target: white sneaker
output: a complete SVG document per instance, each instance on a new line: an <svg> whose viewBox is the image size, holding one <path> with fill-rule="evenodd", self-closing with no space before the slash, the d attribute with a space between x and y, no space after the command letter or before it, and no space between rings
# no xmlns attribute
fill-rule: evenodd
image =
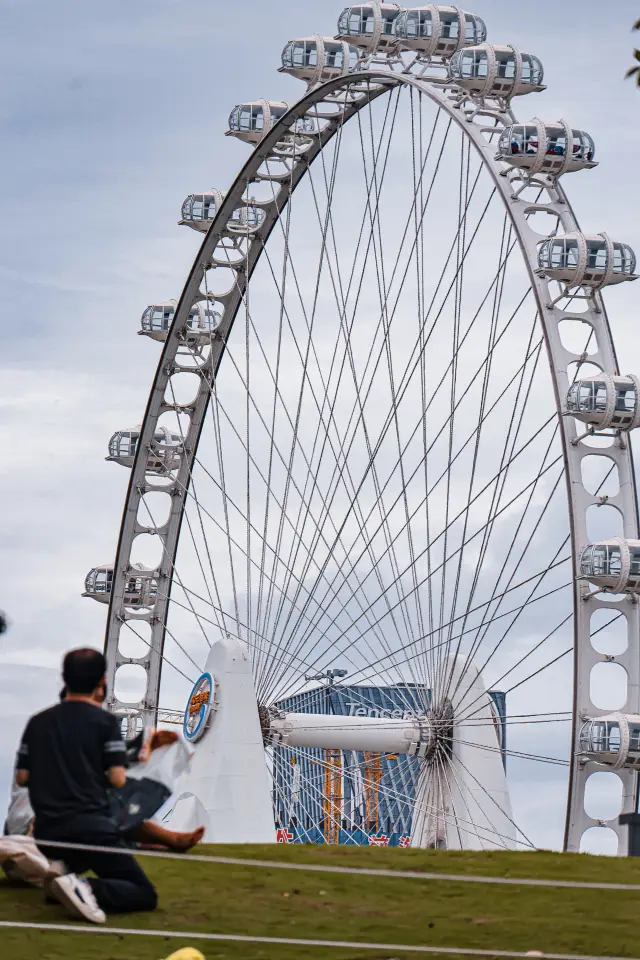
<svg viewBox="0 0 640 960"><path fill-rule="evenodd" d="M86 879L80 879L74 874L70 873L56 878L51 883L49 889L50 893L59 902L74 916L81 919L85 919L97 924L104 924L107 917L98 905L90 885Z"/></svg>

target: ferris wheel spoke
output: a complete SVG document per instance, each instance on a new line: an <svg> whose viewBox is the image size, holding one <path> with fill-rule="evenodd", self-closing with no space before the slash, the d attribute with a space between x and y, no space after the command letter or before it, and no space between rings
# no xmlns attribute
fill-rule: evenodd
<svg viewBox="0 0 640 960"><path fill-rule="evenodd" d="M355 563L352 562L350 570L354 568L360 561L362 557L365 554L361 553L356 560ZM377 534L379 528L376 528L376 529L371 537L372 541ZM443 475L444 477L444 472L439 479L436 484L439 483L442 478ZM355 541L352 545L350 549L350 551L351 551L353 547L357 541ZM471 442L470 441L473 437L473 433L472 435L467 442ZM411 476L415 475L416 471L413 472L415 473ZM548 424L544 424L543 427L547 425ZM341 569L339 572L342 573ZM551 417L549 422L551 422ZM466 446L466 444L462 447ZM435 485L434 488L432 489L435 489ZM371 515L370 513L369 518ZM384 558L379 558L382 559ZM412 479L411 477L410 479ZM432 492L431 490L430 492ZM368 517L367 519L369 519ZM515 381L515 378L514 379ZM394 504L395 506L395 503Z"/></svg>
<svg viewBox="0 0 640 960"><path fill-rule="evenodd" d="M496 753L504 753L505 757L510 757L564 767L569 766L569 761L558 758L507 749L502 750L499 746L494 747L470 741L459 740L458 742L467 746L473 747L485 752ZM462 765L462 762L456 757L456 761Z"/></svg>
<svg viewBox="0 0 640 960"><path fill-rule="evenodd" d="M525 401L522 407L518 424L511 443L510 439L523 385L526 367L522 369L522 374L518 384L513 411L506 437L501 460L501 465L504 461L510 446L509 454L512 455L524 417L528 399L540 356L540 350L537 351L529 379L529 388L525 390ZM474 600L485 558L487 555L492 534L495 528L493 520L484 531L467 603L467 609L471 606ZM507 565L521 526L532 502L537 487L533 485L512 540L493 588L493 595L497 592L503 572ZM499 505L505 489L508 471L505 471L501 480L497 481L492 494L492 500L489 510L490 520ZM547 503L541 512L535 528L534 534L541 522L549 502L556 488L557 483L548 498ZM512 573L512 582L526 553L526 546L518 564ZM542 462L543 467L555 436L554 432ZM531 346L535 324L529 340L528 352Z"/></svg>
<svg viewBox="0 0 640 960"><path fill-rule="evenodd" d="M532 580L539 580L538 585L545 576L554 569L562 564L566 563L571 558L567 557L558 563L553 562L542 571L522 583L516 585L507 589L504 595L514 590L520 589L524 585ZM333 656L343 655L357 642L357 638L347 638L347 643L337 647L337 640L330 644L324 652L324 657L333 650ZM407 642L402 649L404 651L408 650L411 646L415 646L417 642L429 639L431 642L431 646L434 651L441 648L444 644L434 644L433 639L437 634L438 630L434 630L417 640ZM420 653L415 653L410 657L405 657L398 661L401 652L397 652L395 656L396 658L396 664L401 665L410 662L418 657ZM506 613L497 615L495 613L491 618L491 623L505 617L510 615L515 611L507 611ZM572 583L568 583L556 588L544 596L548 596L568 587ZM386 662L387 657L382 657L368 666L372 666ZM525 603L515 610L522 610L532 601L533 593ZM480 605L475 610L486 608L491 601ZM478 630L480 627L473 627L466 631L462 631L471 633ZM464 615L459 615L453 622L464 619ZM343 636L347 637L348 631L346 629ZM314 664L319 663L318 659L315 659ZM472 609L469 613L476 612ZM455 637L452 639L459 639Z"/></svg>
<svg viewBox="0 0 640 960"><path fill-rule="evenodd" d="M507 391L515 381L518 375L526 366L533 353L525 361L523 366L507 385L489 411L489 414L496 409L501 399L506 395ZM464 451L468 445L474 438L477 432L477 427L462 445L455 455L454 459L457 459ZM428 498L435 490L445 475L444 471L435 483L431 488L427 488L428 492L423 501L424 506L428 507ZM407 482L411 482L418 473L420 469L421 464L426 462L427 457L423 457L421 462L417 466L409 477ZM372 539L378 534L377 526L372 535ZM446 426L446 422L437 432L440 433ZM356 544L357 541L351 543L350 552ZM397 499L392 503L392 509L398 503ZM368 521L371 517L371 511L365 520ZM422 504L418 504L418 509L413 514L417 513ZM427 456L430 451L431 446L427 450ZM360 559L360 555L356 561L356 565ZM541 342L537 346L538 350L541 344Z"/></svg>
<svg viewBox="0 0 640 960"><path fill-rule="evenodd" d="M561 655L523 679L506 691L508 693L522 685L526 684L530 680L544 670L549 666L553 665L567 655L567 650ZM608 621L595 630L590 633L590 639L592 639L621 618L624 615L619 613L613 616L611 620ZM512 672L522 661L518 662L504 677L500 678L499 682ZM466 715L465 719L473 718L477 712L477 709L470 714ZM476 701L467 705L467 707L473 706Z"/></svg>
<svg viewBox="0 0 640 960"><path fill-rule="evenodd" d="M392 787L387 787L385 792L388 797L397 801L411 804L416 811L432 818L438 823L444 826L451 825L459 831L461 824L465 829L477 830L484 834L486 840L500 841L498 846L508 842L510 838L492 827L485 827L474 822L472 818L461 814L448 815L442 812L444 806L441 799L443 782L448 783L441 773L437 791L440 795L438 802L432 806L409 793L404 793ZM437 765L442 765L442 760L437 760ZM428 763L427 772L428 777Z"/></svg>
<svg viewBox="0 0 640 960"><path fill-rule="evenodd" d="M269 642L269 638L259 634L245 623L241 622L244 633L242 639L244 643L257 653L261 652L263 648L262 644ZM297 661L293 668L297 676L302 676L304 672L312 670L314 665L309 662L296 658ZM204 623L219 628L223 634L228 635L229 631L219 627L218 623L207 618L201 611L195 615ZM170 598L170 604L187 612L193 612L192 607L180 603L173 594ZM193 598L209 606L209 601L194 591L182 586L183 592L188 593ZM376 706L375 702L366 697L362 698L372 707ZM284 648L280 645L273 653L283 652ZM262 643L257 643L249 639L251 635ZM407 707L411 706L407 700ZM266 703L272 702L265 699Z"/></svg>
<svg viewBox="0 0 640 960"><path fill-rule="evenodd" d="M487 828L481 821L489 821L489 828L492 834L500 840L499 844L503 849L507 849L507 840L500 836L494 825L476 800L479 813L472 813L467 797L468 793L461 784L456 769L456 762L460 763L459 758L454 756L449 764L445 764L440 749L436 755L436 759L439 769L439 774L446 787L447 796L453 801L454 794L451 784L451 779L455 784L457 796L461 799L464 813L468 822L472 825L473 832L477 838L480 848L484 850L487 837L480 838L480 831L486 832ZM460 846L463 850L465 845L461 840L459 826L458 831ZM455 804L454 807L454 816L458 827L458 817L455 813ZM475 799L471 795L470 800Z"/></svg>
<svg viewBox="0 0 640 960"><path fill-rule="evenodd" d="M194 681L193 677L188 676L182 669L177 666L162 652L161 656L162 662L167 664L169 666L177 673L193 685ZM130 620L126 619L122 622L136 637L141 642L149 649L151 649L151 645L132 625Z"/></svg>
<svg viewBox="0 0 640 960"><path fill-rule="evenodd" d="M537 483L539 479L551 469L561 460L561 455L545 468L531 481L524 486L515 496L498 511L496 515L503 513L531 488L531 486ZM478 492L473 500L450 521L449 526L459 520L469 510L495 479L494 477L483 489ZM532 442L536 435L542 431L547 424L545 424L540 430L523 445L515 456L520 456L528 447ZM455 550L447 557L443 561L432 573L437 573L445 563L450 562L452 558L456 557L458 550ZM470 542L482 533L487 524L485 523L473 534L467 538L467 542ZM436 542L442 538L444 534L444 529L433 539L432 543ZM359 622L360 616L350 622L350 627L354 626ZM426 547L418 556L419 560L426 552ZM374 606L376 602L381 597L376 597L371 606ZM420 587L425 583L426 577L419 584ZM406 574L406 570L402 570L402 575ZM385 613L379 619L384 619ZM506 469L506 464L502 469ZM388 592L389 587L385 588Z"/></svg>
<svg viewBox="0 0 640 960"><path fill-rule="evenodd" d="M222 506L229 564L229 569L233 599L233 606L237 631L239 634L240 613L236 574L230 535L228 499L222 447L222 434L220 422L220 406L218 400L218 393L215 380L210 387L208 404L211 411L211 417L213 428L217 464L221 487L222 497Z"/></svg>
<svg viewBox="0 0 640 960"><path fill-rule="evenodd" d="M562 479L562 473L548 497L546 502L512 572L508 585L512 583L528 550L550 504L552 496L558 488ZM494 586L492 597L499 588L500 582L535 492L535 487L531 492L529 499L519 520L501 569ZM479 649L482 642L486 637L489 626L485 626L479 633L476 641L468 656L467 668L462 670L457 680L456 688L451 695L455 695L460 687L469 664ZM509 625L505 633L482 666L482 671L486 668L513 628L522 611L520 611ZM596 497L614 468L612 466L599 485L595 493ZM552 559L551 564L555 561L569 539L568 535ZM480 567L486 551L482 550L477 564ZM584 353L586 353L593 331L591 331L587 340ZM553 437L546 452L545 457L550 453ZM474 588L471 589L469 604L473 598ZM497 612L502 601L501 599L493 612ZM531 595L540 587L541 580ZM525 397L529 396L530 391L526 390ZM487 614L491 608L487 606Z"/></svg>
<svg viewBox="0 0 640 960"><path fill-rule="evenodd" d="M184 514L191 540L194 548L205 585L210 597L213 606L214 606L209 585L193 531L191 523L185 509ZM217 580L214 571L208 543L205 536L205 547L207 554L212 580L220 609L222 606ZM201 513L197 499L195 485L192 475L192 468L190 465L189 470L189 476L191 483L191 487L197 506L199 523L202 531L204 533ZM180 420L178 417L178 424L181 442L184 446L186 440ZM144 500L145 506L154 526L158 529L150 510L146 500ZM174 569L174 562L173 557L169 557L165 547L164 552L170 561L172 569ZM174 403L177 402L173 384L171 384L171 392Z"/></svg>
<svg viewBox="0 0 640 960"><path fill-rule="evenodd" d="M456 766L461 767L463 772L463 776L469 778L474 784L476 788L479 788L502 818L506 819L514 828L517 834L524 838L525 843L533 850L536 847L527 835L511 816L508 815L482 783L462 760L459 756L454 755L453 763L451 765L451 772L457 782L457 775L455 771ZM489 819L487 812L482 808L476 799L480 812ZM496 747L496 752L501 753L501 747ZM491 826L495 828L495 824L490 820ZM471 746L478 746L474 742ZM509 756L509 751L504 752ZM493 747L488 749L493 751Z"/></svg>
<svg viewBox="0 0 640 960"><path fill-rule="evenodd" d="M244 556L248 556L251 563L258 569L260 569L256 560L252 559L251 554L247 554L246 548L231 536L230 541L233 547ZM201 505L201 510L212 522L220 531L224 533L225 529L207 509ZM259 636L256 630L248 624L239 621L238 624L245 629L249 630ZM241 509L235 505L231 498L227 498L230 505L234 507L243 519L245 519ZM193 594L193 590L188 590L178 578L179 584L187 594ZM276 581L273 581L274 588L280 593L283 589ZM185 490L185 491L193 500L193 492ZM284 566L284 562L278 558L279 565ZM215 610L215 606L211 599L208 601ZM264 575L266 579L272 580L266 573ZM176 577L178 577L175 567L173 567ZM269 547L270 551L274 552L273 548ZM259 531L253 530L258 535Z"/></svg>
<svg viewBox="0 0 640 960"><path fill-rule="evenodd" d="M174 560L164 541L161 541L164 560L168 561L171 569L172 577L177 582L178 586L184 590L183 584L179 574L175 566ZM211 647L206 631L203 626L194 607L192 605L192 612L196 620L205 643L207 647ZM180 644L170 632L165 622L164 627L181 651L191 662L198 669L200 668L184 650ZM153 525L158 530L158 525L154 519L148 504L146 500L142 500ZM170 599L168 594L166 599Z"/></svg>
<svg viewBox="0 0 640 960"><path fill-rule="evenodd" d="M572 586L574 581L569 581L540 596L526 602L510 610L497 615L492 618L492 623L496 622L522 610L533 603L540 601ZM406 647L403 653L407 651L410 646L414 646L421 640L431 640L439 631L434 627L433 630ZM421 652L419 651L404 657L397 664L401 666L415 658L421 656ZM457 641L458 637L476 632L480 628L476 627L467 627L460 635L455 635L453 639ZM445 644L441 643L434 643L429 647L435 653ZM379 665L384 662L384 657L373 663L367 665L367 669ZM568 563L572 560L570 556L557 563L555 567ZM373 679L376 675L366 675L361 678L361 683ZM529 583L531 579L536 579L543 575L539 573L523 583ZM521 589L522 583L511 588L512 591ZM476 611L485 608L486 603L477 607ZM463 619L463 615L459 615L456 620Z"/></svg>
<svg viewBox="0 0 640 960"><path fill-rule="evenodd" d="M344 297L342 291L342 281L339 266L339 258L335 244L335 235L333 235L334 247L336 254L336 268L338 284L332 279L334 291L340 307L337 287L339 288L344 304ZM359 396L359 387L351 354L349 338L345 336L347 354L349 358L355 387L357 395ZM403 616L405 629L409 629L409 622L403 610ZM372 471L375 485L377 481L377 475L374 464ZM370 456L370 443L366 435L366 426L365 428L365 438L367 443L367 447ZM400 639L400 632L394 618L394 625L398 636ZM362 528L361 512L357 509L358 518ZM374 235L374 228L373 219L371 219L371 234ZM376 182L376 194L379 195L380 191L380 187ZM381 308L384 312L384 305L381 300ZM379 492L377 489L378 498L379 500ZM382 580L379 585L382 586Z"/></svg>
<svg viewBox="0 0 640 960"><path fill-rule="evenodd" d="M241 513L240 508L235 504L233 502L228 496L227 499L228 503L232 505ZM226 411L221 407L223 411L223 412L231 424L231 420L226 413ZM270 549L272 553L273 551L275 557L277 556L276 552L271 547ZM289 573L290 578L294 572L289 569L288 573ZM241 442L242 442L242 440L240 436L236 430L236 435L237 435ZM287 521L289 524L291 523L290 518L286 517ZM282 590L278 592L280 592L283 596L285 592L286 591ZM278 503L278 507L282 507L282 505ZM273 582L275 586L275 578L273 578ZM286 515L284 510L283 512L282 510L283 515ZM255 532L259 535L258 531L255 531ZM300 582L299 578L295 578L299 581ZM203 467L203 469L205 469L206 470L207 469ZM256 466L258 465L253 464ZM238 546L237 543L236 546ZM277 446L276 449L277 451ZM263 479L264 481L264 476Z"/></svg>
<svg viewBox="0 0 640 960"><path fill-rule="evenodd" d="M519 309L522 304L522 301L521 303L518 307L514 313L514 317L517 313L518 308ZM370 516L366 519L368 520L370 518L371 514L371 511L369 515ZM361 555L360 555L357 562L361 559ZM495 409L495 404L492 408L492 410ZM522 300L526 299L526 293L525 296ZM351 547L350 549L354 548L353 547L353 543ZM391 473L391 477L393 474L393 470ZM515 377L514 379L513 383L515 381ZM414 470L414 474L415 476L415 472ZM511 321L513 318L512 316ZM411 477L410 479L412 479ZM383 432L384 434L384 431ZM395 506L395 503L394 504ZM377 533L377 530L376 531Z"/></svg>
<svg viewBox="0 0 640 960"><path fill-rule="evenodd" d="M398 420L398 402L391 349L391 326L388 308L388 290L392 288L395 265L388 285L384 267L385 259L382 232L378 206L373 217L370 210L372 230L375 222L376 228L373 246L374 257L384 339L390 397L404 506L407 545L412 567L412 574L416 587L413 597L415 602L418 632L420 632L422 620L421 598L417 588L417 576L415 568L413 540L411 535L405 473L402 455L402 445ZM391 571L397 576L400 569L391 531L384 505L384 499L374 458L371 471L378 506L384 525L385 544L390 547ZM409 638L415 636L408 612L402 605L401 607L406 633ZM415 188L412 204L407 220L408 224L416 208L416 193ZM414 240L411 249L411 256L418 257L418 247ZM373 138L373 119L369 103L369 127ZM399 245L397 264L404 244L406 231ZM423 679L425 688L429 685L425 662ZM372 453L370 441L367 434L367 451L371 459ZM377 186L377 175L375 167L371 175ZM405 278L409 268L409 263L405 272ZM381 576L378 581L382 587ZM398 597L400 592L398 584Z"/></svg>
<svg viewBox="0 0 640 960"><path fill-rule="evenodd" d="M537 484L533 484L519 517L491 592L490 602L486 609L487 617L498 613L502 600L501 598L494 610L492 607L493 599L499 590L502 577L506 569L537 490ZM547 496L532 531L524 545L507 581L507 588L511 586L523 563L531 546L563 477L561 472ZM504 488L503 484L498 497L494 497L490 510L490 525L485 530L467 607L473 601L481 568L488 550L495 525L493 521L493 515L499 508ZM478 651L488 629L481 623L477 639L468 656L467 666ZM556 431L554 431L542 459L541 469L543 469L554 444ZM553 556L549 568L553 564L569 539L567 537ZM456 692L460 687L464 673L464 669L456 681ZM447 684L446 696L450 683L450 678ZM534 589L533 594L540 584L538 583ZM507 633L514 625L510 624Z"/></svg>
<svg viewBox="0 0 640 960"><path fill-rule="evenodd" d="M233 428L233 423L231 419L222 407L223 412L225 415L241 443L242 443L242 439L239 434L238 431ZM284 459L278 450L275 444L272 444L272 449L275 448L278 453L283 461L284 463ZM292 523L291 522L288 516L286 516L286 511L282 510L282 514L287 517L286 518L288 523ZM253 465L259 470L255 461L252 461ZM276 551L271 550L276 558L277 554ZM273 577L272 582L275 586L275 580ZM293 571L289 570L289 574L291 575ZM282 504L277 505L282 508ZM284 594L284 591L279 591L283 594ZM227 500L231 502L229 497ZM246 447L246 443L244 446ZM264 476L263 479L264 481Z"/></svg>
<svg viewBox="0 0 640 960"><path fill-rule="evenodd" d="M336 487L333 489L337 489L337 485ZM345 457L345 461L346 463L346 459Z"/></svg>
<svg viewBox="0 0 640 960"><path fill-rule="evenodd" d="M518 563L511 576L510 583L515 576L519 568L523 558L527 551L550 503L551 497L559 485L563 475L561 475L555 485L545 505L518 561ZM516 537L524 519L524 512L520 519L506 557L499 575L495 583L494 592L499 588L499 584L506 565L514 545ZM499 642L483 665L484 670L492 658L504 641L520 615L519 612ZM480 645L481 641L486 637L488 627L485 627L484 632L479 634L479 641L476 641L472 650L469 655L469 663ZM614 468L612 466L607 473L599 485L595 493L596 497L603 487ZM569 540L568 535L552 559L552 564ZM465 671L463 670L457 681L455 694L460 687ZM585 346L585 354L588 347L592 334L592 330ZM496 613L502 600L494 610ZM550 452L551 443L546 453ZM536 591L540 584L537 584ZM530 504L528 502L526 510Z"/></svg>
<svg viewBox="0 0 640 960"><path fill-rule="evenodd" d="M461 671L453 691L448 688L447 696L455 696L459 691L469 664L479 652L492 624L495 620L505 595L504 589L498 596L499 584L503 570L501 569L493 589L485 611L486 615L477 629L478 633L468 655L467 665ZM544 581L546 574L553 569L558 557L565 547L569 540L567 536L550 560L544 575L540 577L522 606L508 625L502 636L484 662L482 669L486 668L509 635L516 623L533 599L537 591ZM555 493L559 487L564 474L560 475L546 501L532 532L525 545L507 583L507 590L510 588L530 547ZM519 527L512 538L511 550L519 531Z"/></svg>
<svg viewBox="0 0 640 960"><path fill-rule="evenodd" d="M467 488L467 500L471 499L475 482L482 432L489 380L492 368L493 352L504 284L504 272L495 287L491 320L489 324L487 355L489 359L484 369L473 455ZM450 420L445 525L448 525L455 417L457 407L456 398L457 378L456 373L458 349L455 342L459 333L460 320L458 316L454 329L454 342L451 383L451 416ZM465 545L470 514L466 513L460 537L464 547L459 551L457 568L451 603L450 619L454 616L457 608L458 594L465 552ZM444 619L447 565L442 570L441 584L440 627L441 631ZM507 231L507 219L505 215L498 261L502 262L505 243L508 249L511 231ZM443 684L442 673L446 659L442 658L438 678L440 688ZM445 557L447 553L447 537L445 536L443 550ZM448 637L447 656L450 648L451 628ZM483 540L490 534L491 526L483 534ZM531 344L531 337L527 349L528 354ZM524 379L526 367L521 371ZM464 168L463 162L461 168L461 179ZM462 205L462 188L460 194L460 202ZM506 471L502 483L506 483ZM461 292L459 298L461 310Z"/></svg>
<svg viewBox="0 0 640 960"><path fill-rule="evenodd" d="M197 613L191 601L191 597L194 596L201 600L205 600L192 590L188 589L181 580L174 567L175 576L190 604L190 608L194 615L199 621L203 619L202 614ZM244 629L263 639L265 643L273 647L274 641L273 634L270 639L260 634L249 625L240 621L240 626ZM292 660L298 660L302 666L300 667L295 666L295 672L300 675L304 669L312 669L313 664L303 660L296 655ZM215 519L204 506L201 511L211 519L220 530L224 533L224 528ZM253 650L259 653L265 648L260 645L253 644L249 640L249 644ZM272 651L272 654L283 653L284 649L280 643ZM240 543L233 541L233 545L240 551L244 549ZM209 602L214 609L216 608L210 597ZM277 584L274 585L279 592L282 588ZM408 700L405 704L409 709L411 705ZM228 497L230 505L235 506L230 498ZM389 655L393 658L393 652L389 649ZM176 603L175 598L171 598L172 602ZM290 667L294 668L293 661ZM255 561L251 561L255 566ZM354 662L352 666L357 666ZM223 615L226 616L223 610ZM350 658L347 658L351 663Z"/></svg>

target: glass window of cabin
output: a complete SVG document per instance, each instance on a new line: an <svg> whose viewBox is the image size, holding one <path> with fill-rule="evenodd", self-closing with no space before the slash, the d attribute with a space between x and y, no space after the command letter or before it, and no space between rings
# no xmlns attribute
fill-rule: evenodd
<svg viewBox="0 0 640 960"><path fill-rule="evenodd" d="M632 578L640 577L640 547L630 547L630 569L629 576Z"/></svg>
<svg viewBox="0 0 640 960"><path fill-rule="evenodd" d="M551 247L551 263L553 267L564 269L569 268L577 268L579 259L579 246L577 240L564 240L553 241Z"/></svg>
<svg viewBox="0 0 640 960"><path fill-rule="evenodd" d="M459 16L457 12L444 12L440 14L441 26L441 37L445 39L453 39L457 40L459 38L460 24Z"/></svg>
<svg viewBox="0 0 640 960"><path fill-rule="evenodd" d="M508 144L510 153L515 156L524 154L525 134L525 127L521 125L516 125L509 129L511 133Z"/></svg>
<svg viewBox="0 0 640 960"><path fill-rule="evenodd" d="M592 572L593 547L591 546L585 548L581 556L581 572L583 576L590 576Z"/></svg>
<svg viewBox="0 0 640 960"><path fill-rule="evenodd" d="M609 545L604 548L607 552L607 567L609 576L620 576L622 569L621 549L616 545Z"/></svg>
<svg viewBox="0 0 640 960"><path fill-rule="evenodd" d="M555 126L548 126L546 129L547 147L546 151L547 155L565 157L567 148L567 140L566 133L563 127Z"/></svg>
<svg viewBox="0 0 640 960"><path fill-rule="evenodd" d="M607 405L607 393L605 381L584 381L579 384L579 409L584 412L605 412Z"/></svg>
<svg viewBox="0 0 640 960"><path fill-rule="evenodd" d="M284 47L282 54L282 67L293 67L293 50L295 45L294 42L290 42Z"/></svg>
<svg viewBox="0 0 640 960"><path fill-rule="evenodd" d="M264 126L264 112L261 105L243 105L235 112L233 129L243 132L250 132L263 130Z"/></svg>
<svg viewBox="0 0 640 960"><path fill-rule="evenodd" d="M407 10L400 14L396 23L396 33L401 36L407 39L427 39L432 37L433 31L433 23L430 10Z"/></svg>
<svg viewBox="0 0 640 960"><path fill-rule="evenodd" d="M536 85L540 85L543 78L543 70L541 61L536 57L529 54L522 54L522 82L527 84Z"/></svg>
<svg viewBox="0 0 640 960"><path fill-rule="evenodd" d="M635 726L631 725L629 729L629 747L630 751L636 753L640 752L640 726Z"/></svg>
<svg viewBox="0 0 640 960"><path fill-rule="evenodd" d="M325 41L324 65L327 67L342 70L344 66L344 51L342 43Z"/></svg>
<svg viewBox="0 0 640 960"><path fill-rule="evenodd" d="M584 737L581 736L581 746L590 752L603 753L615 753L619 751L620 747L620 730L618 722L602 721L594 721L586 728Z"/></svg>
<svg viewBox="0 0 640 960"><path fill-rule="evenodd" d="M577 239L568 239L562 238L544 242L540 249L540 264L542 268L559 269L573 269L578 267L579 251Z"/></svg>
<svg viewBox="0 0 640 960"><path fill-rule="evenodd" d="M567 408L572 411L578 410L579 406L579 384L575 383L571 385L567 394Z"/></svg>
<svg viewBox="0 0 640 960"><path fill-rule="evenodd" d="M191 218L195 220L210 220L214 219L216 212L216 205L215 200L212 196L200 195L195 195L192 197L191 212Z"/></svg>
<svg viewBox="0 0 640 960"><path fill-rule="evenodd" d="M346 8L340 15L338 19L337 30L340 35L348 34L349 28L350 8Z"/></svg>
<svg viewBox="0 0 640 960"><path fill-rule="evenodd" d="M292 45L292 65L294 68L315 67L317 64L317 46L315 41L301 41Z"/></svg>
<svg viewBox="0 0 640 960"><path fill-rule="evenodd" d="M386 9L382 9L382 35L389 36L394 35L394 23L400 11L397 8L391 7Z"/></svg>
<svg viewBox="0 0 640 960"><path fill-rule="evenodd" d="M577 160L583 160L589 162L593 160L595 153L595 147L592 138L584 132L573 130L573 157Z"/></svg>
<svg viewBox="0 0 640 960"><path fill-rule="evenodd" d="M581 140L582 148L581 159L591 162L595 159L595 145L593 140L590 135L585 132L581 132L579 135Z"/></svg>
<svg viewBox="0 0 640 960"><path fill-rule="evenodd" d="M524 151L527 156L536 156L539 149L539 139L537 126L529 124L524 127L524 136L525 140L524 145Z"/></svg>
<svg viewBox="0 0 640 960"><path fill-rule="evenodd" d="M200 317L199 311L197 307L193 307L189 313L187 323L187 327L191 329L196 329L199 327Z"/></svg>
<svg viewBox="0 0 640 960"><path fill-rule="evenodd" d="M620 387L616 388L616 401L615 408L617 412L633 414L636 407L636 392L635 385L630 385L627 387Z"/></svg>
<svg viewBox="0 0 640 960"><path fill-rule="evenodd" d="M621 571L621 552L619 546L609 545L594 545L591 549L591 554L590 561L585 554L585 559L588 564L588 569L584 571L587 575L598 577L619 576Z"/></svg>
<svg viewBox="0 0 640 960"><path fill-rule="evenodd" d="M113 578L113 570L96 570L95 582L95 586L94 588L96 593L105 593L110 592Z"/></svg>
<svg viewBox="0 0 640 960"><path fill-rule="evenodd" d="M477 78L482 79L487 77L488 65L488 60L486 51L461 51L455 59L455 64L459 76L463 79L468 79Z"/></svg>
<svg viewBox="0 0 640 960"><path fill-rule="evenodd" d="M486 40L487 32L485 22L479 17L474 15L466 14L465 37L466 43L473 43L477 44L482 43Z"/></svg>
<svg viewBox="0 0 640 960"><path fill-rule="evenodd" d="M498 79L504 79L511 80L515 78L516 60L514 53L511 51L496 51L497 73L496 75Z"/></svg>
<svg viewBox="0 0 640 960"><path fill-rule="evenodd" d="M615 722L608 722L602 725L606 727L606 743L605 748L607 752L618 752L620 748L621 740L619 723Z"/></svg>
<svg viewBox="0 0 640 960"><path fill-rule="evenodd" d="M338 27L339 33L343 35L373 35L375 23L375 15L372 7L365 6L348 8L344 11L339 20Z"/></svg>
<svg viewBox="0 0 640 960"><path fill-rule="evenodd" d="M613 266L614 272L626 275L633 275L636 264L635 256L629 245L614 243L613 248Z"/></svg>
<svg viewBox="0 0 640 960"><path fill-rule="evenodd" d="M587 242L587 269L602 272L606 271L607 267L608 253L606 243L602 240L591 240Z"/></svg>
<svg viewBox="0 0 640 960"><path fill-rule="evenodd" d="M174 313L175 312L173 307L154 307L151 319L151 329L158 331L167 331L172 321Z"/></svg>

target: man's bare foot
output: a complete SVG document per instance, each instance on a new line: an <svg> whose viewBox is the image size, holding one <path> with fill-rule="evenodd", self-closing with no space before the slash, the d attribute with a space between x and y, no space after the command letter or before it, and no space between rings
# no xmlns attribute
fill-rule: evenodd
<svg viewBox="0 0 640 960"><path fill-rule="evenodd" d="M174 849L178 850L181 852L186 852L201 842L205 832L205 827L201 826L192 832L182 833L175 833L175 844Z"/></svg>

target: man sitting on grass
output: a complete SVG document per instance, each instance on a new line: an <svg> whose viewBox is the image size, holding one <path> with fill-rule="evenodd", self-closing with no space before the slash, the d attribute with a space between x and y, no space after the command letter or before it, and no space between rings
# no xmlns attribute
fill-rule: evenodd
<svg viewBox="0 0 640 960"><path fill-rule="evenodd" d="M35 814L35 841L52 841L114 848L114 853L82 851L66 848L40 846L45 855L62 859L72 872L55 878L50 885L50 893L64 905L73 916L104 924L106 913L152 910L157 906L157 893L143 870L131 855L117 850L126 847L111 815L108 787L123 788L126 780L126 750L117 717L101 709L106 687L106 662L103 654L88 647L68 652L63 661L63 677L68 693L62 702L32 717L28 722L19 747L16 768L16 783L28 787L30 802ZM90 870L96 874L96 878L82 879L75 875Z"/></svg>

